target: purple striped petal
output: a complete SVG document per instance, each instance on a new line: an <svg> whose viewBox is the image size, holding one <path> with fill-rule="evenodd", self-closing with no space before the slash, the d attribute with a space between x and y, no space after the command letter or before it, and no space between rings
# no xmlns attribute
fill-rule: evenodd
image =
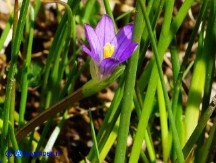
<svg viewBox="0 0 216 163"><path fill-rule="evenodd" d="M118 58L120 62L121 63L125 61L129 58L130 58L130 57L133 53L138 45L139 44L135 42L131 42L127 47L126 45L126 48L119 53L121 53L118 57Z"/></svg>
<svg viewBox="0 0 216 163"><path fill-rule="evenodd" d="M113 58L117 58L119 61L121 63L128 59L130 57L137 46L138 44L134 42L132 42L133 26L134 25L130 24L125 26L124 26L117 35L116 37L117 39L117 48L112 57Z"/></svg>
<svg viewBox="0 0 216 163"><path fill-rule="evenodd" d="M90 56L91 55L91 56L95 61L99 63L103 58L102 53L102 47L98 38L95 31L94 30L90 25L86 24L85 27L85 29L86 37L90 46L91 50L91 54L89 54L89 53L88 51L90 51L86 49L88 48L83 47L85 48L83 49L86 53L87 51Z"/></svg>
<svg viewBox="0 0 216 163"><path fill-rule="evenodd" d="M96 27L96 30L95 31L97 35L102 47L104 47L106 43L111 42L112 39L115 38L115 34L113 21L112 20L108 15L104 15L98 23Z"/></svg>
<svg viewBox="0 0 216 163"><path fill-rule="evenodd" d="M103 72L100 72L104 75L102 76L107 76L111 74L116 67L120 62L118 60L111 58L106 58L108 59L104 59L101 63L100 65L101 67L101 71Z"/></svg>
<svg viewBox="0 0 216 163"><path fill-rule="evenodd" d="M88 54L92 57L92 54L90 50L84 45L82 45L82 48L84 52Z"/></svg>

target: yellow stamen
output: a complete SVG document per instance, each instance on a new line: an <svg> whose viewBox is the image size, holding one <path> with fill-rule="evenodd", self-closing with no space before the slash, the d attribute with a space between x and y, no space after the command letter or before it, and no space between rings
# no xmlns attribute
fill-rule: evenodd
<svg viewBox="0 0 216 163"><path fill-rule="evenodd" d="M106 43L105 47L104 45L104 52L103 50L104 54L104 59L109 58L113 55L114 51L114 49L115 47L109 43Z"/></svg>

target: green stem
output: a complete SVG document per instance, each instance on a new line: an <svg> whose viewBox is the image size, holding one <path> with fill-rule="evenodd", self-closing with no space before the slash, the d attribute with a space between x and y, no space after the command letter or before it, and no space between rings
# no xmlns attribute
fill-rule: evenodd
<svg viewBox="0 0 216 163"><path fill-rule="evenodd" d="M125 87L124 91L125 95L122 100L122 104L120 122L117 141L116 153L114 162L117 163L121 163L125 162L126 148L127 139L129 128L130 119L131 113L131 109L133 97L137 68L139 55L139 50L137 49L131 58L130 58L126 73ZM134 30L133 37L133 41L140 42L141 36L143 30L142 25L143 22L142 15L140 12L140 8L138 4L138 2L136 7L137 11L135 18Z"/></svg>
<svg viewBox="0 0 216 163"><path fill-rule="evenodd" d="M28 91L28 77L30 66L31 61L32 45L33 41L34 27L34 11L33 7L31 7L30 18L31 16L30 25L30 30L29 34L28 41L27 55L26 60L23 66L22 73L23 77L22 75L21 95L19 115L19 127L23 126L24 124L24 118L26 106L26 103Z"/></svg>
<svg viewBox="0 0 216 163"><path fill-rule="evenodd" d="M110 77L99 81L92 80L88 82L83 86L79 89L70 95L66 97L62 100L52 106L48 109L47 109L40 113L40 114L30 121L23 127L17 132L16 136L17 140L19 140L23 137L27 135L29 132L34 130L34 128L42 124L47 120L58 113L59 112L64 110L70 106L73 104L71 103L78 101L82 99L90 96L94 94L103 89L119 77L123 72L125 68L123 67L125 66L121 66L117 68L116 69Z"/></svg>
<svg viewBox="0 0 216 163"><path fill-rule="evenodd" d="M12 99L10 106L10 111L8 112L13 113L9 115L9 121L13 126L14 124L14 118L15 106L15 102L16 88L16 80L13 80L12 83L12 89L11 87L12 91L12 95L11 93Z"/></svg>
<svg viewBox="0 0 216 163"><path fill-rule="evenodd" d="M9 127L10 137L14 150L15 151L20 150L18 146L18 145L15 135L14 131L13 124L12 125L9 121L8 125L9 123ZM17 162L20 163L22 162L22 159L21 161L22 157L16 157Z"/></svg>

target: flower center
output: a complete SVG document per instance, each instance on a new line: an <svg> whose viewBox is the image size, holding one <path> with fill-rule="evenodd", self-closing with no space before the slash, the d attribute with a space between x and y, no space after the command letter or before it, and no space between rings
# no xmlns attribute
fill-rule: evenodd
<svg viewBox="0 0 216 163"><path fill-rule="evenodd" d="M109 58L113 55L115 47L109 43L106 43L106 44L103 49L104 57L104 59Z"/></svg>

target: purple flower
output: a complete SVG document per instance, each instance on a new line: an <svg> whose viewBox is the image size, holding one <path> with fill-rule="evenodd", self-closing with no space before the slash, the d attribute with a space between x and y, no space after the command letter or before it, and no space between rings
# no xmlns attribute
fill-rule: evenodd
<svg viewBox="0 0 216 163"><path fill-rule="evenodd" d="M88 49L84 44L82 47L83 51L90 55L93 59L92 64L93 70L96 75L96 78L100 80L101 79L106 77L110 75L116 67L116 66L125 61L131 56L138 45L138 43L132 41L133 24L129 24L125 26L121 29L117 35L115 33L114 29L114 25L111 18L107 15L104 15L100 21L98 23L95 30L89 25L87 23L85 26L85 31L87 39L89 43L90 49Z"/></svg>

